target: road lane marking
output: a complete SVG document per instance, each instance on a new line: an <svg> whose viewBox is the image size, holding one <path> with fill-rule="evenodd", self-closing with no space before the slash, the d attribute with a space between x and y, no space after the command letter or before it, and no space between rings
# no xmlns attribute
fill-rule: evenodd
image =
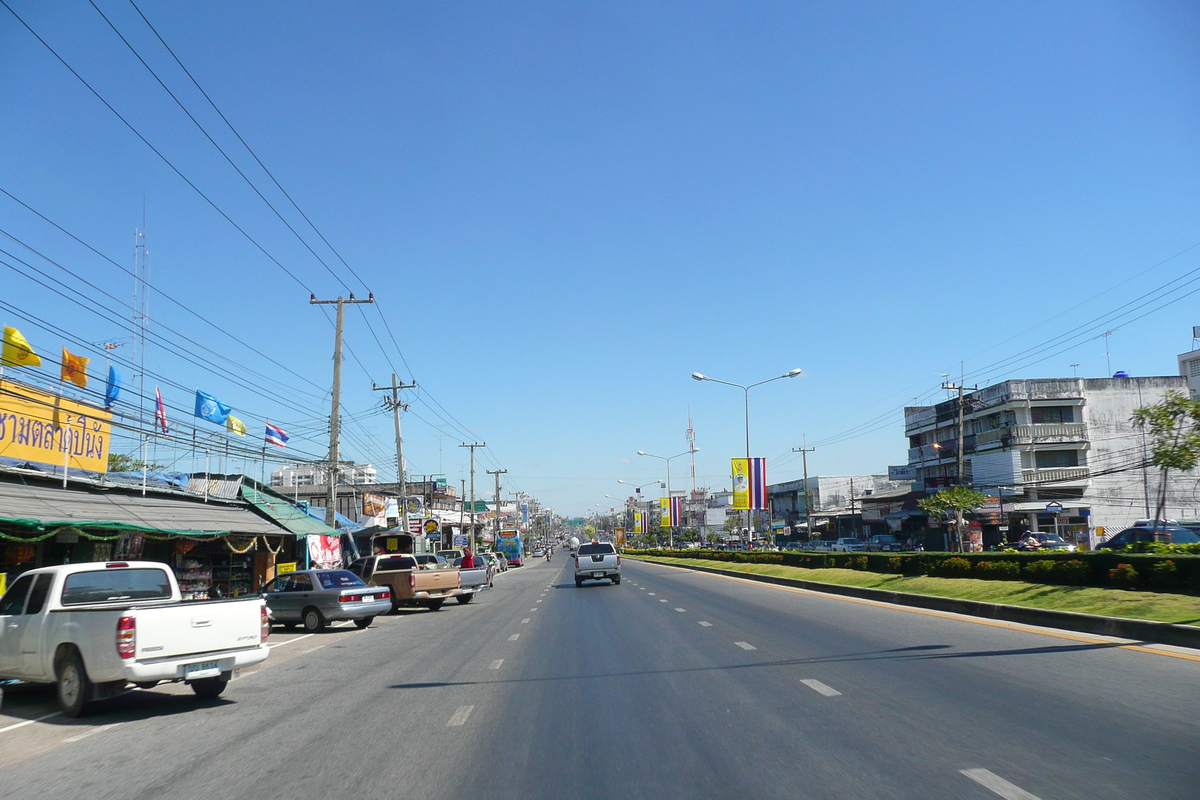
<svg viewBox="0 0 1200 800"><path fill-rule="evenodd" d="M639 587L641 591L646 591L646 588L644 587Z"/></svg>
<svg viewBox="0 0 1200 800"><path fill-rule="evenodd" d="M0 728L0 733L4 733L13 730L60 715L61 711L57 711L31 719L9 725L3 728Z"/></svg>
<svg viewBox="0 0 1200 800"><path fill-rule="evenodd" d="M456 727L464 725L467 719L475 707L474 705L459 706L447 723L447 727Z"/></svg>
<svg viewBox="0 0 1200 800"><path fill-rule="evenodd" d="M110 723L112 724L104 725L99 727L71 737L64 739L64 743L69 743L78 741L84 739L108 729L116 726L119 723Z"/></svg>
<svg viewBox="0 0 1200 800"><path fill-rule="evenodd" d="M1007 800L1039 800L1039 798L989 771L983 768L960 770L960 773Z"/></svg>
<svg viewBox="0 0 1200 800"><path fill-rule="evenodd" d="M534 608L530 608L530 612L534 612L539 609L536 608L535 606Z"/></svg>
<svg viewBox="0 0 1200 800"><path fill-rule="evenodd" d="M735 642L734 644L741 648L748 651L757 649L756 647L748 643L743 641Z"/></svg>
<svg viewBox="0 0 1200 800"><path fill-rule="evenodd" d="M541 599L539 599L535 602L540 603L544 601Z"/></svg>
<svg viewBox="0 0 1200 800"><path fill-rule="evenodd" d="M650 595L648 596L654 596L657 594L652 592L648 594Z"/></svg>
<svg viewBox="0 0 1200 800"><path fill-rule="evenodd" d="M687 611L683 608L676 607L674 610L678 612L684 612Z"/></svg>
<svg viewBox="0 0 1200 800"><path fill-rule="evenodd" d="M313 636L316 634L306 634L293 639L275 644L268 644L269 649L273 649L287 645Z"/></svg>
<svg viewBox="0 0 1200 800"><path fill-rule="evenodd" d="M528 624L531 620L531 618L525 618L521 620L521 624Z"/></svg>
<svg viewBox="0 0 1200 800"><path fill-rule="evenodd" d="M500 668L504 661L504 659L499 659L492 661L489 669L496 670Z"/></svg>
<svg viewBox="0 0 1200 800"><path fill-rule="evenodd" d="M697 623L701 626L706 627L712 627L712 624L706 621L700 621Z"/></svg>
<svg viewBox="0 0 1200 800"><path fill-rule="evenodd" d="M841 696L842 693L815 679L801 679L800 682L806 685L810 688L827 697Z"/></svg>
<svg viewBox="0 0 1200 800"><path fill-rule="evenodd" d="M515 641L519 639L520 634L513 634L509 636L509 641Z"/></svg>
<svg viewBox="0 0 1200 800"><path fill-rule="evenodd" d="M659 602L663 603L667 603L668 601L665 599L661 599L660 597Z"/></svg>

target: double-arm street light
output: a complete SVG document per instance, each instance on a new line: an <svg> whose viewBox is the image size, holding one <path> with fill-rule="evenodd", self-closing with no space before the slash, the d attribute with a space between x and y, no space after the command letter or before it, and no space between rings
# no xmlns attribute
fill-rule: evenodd
<svg viewBox="0 0 1200 800"><path fill-rule="evenodd" d="M662 460L666 463L666 471L667 479L666 483L668 502L671 503L670 468L670 461L676 458L691 454L700 450L693 447L683 453L669 457L665 457L648 453L643 451L637 451L637 455L650 457ZM668 525L669 537L669 548L674 549L673 539L674 529L674 525Z"/></svg>
<svg viewBox="0 0 1200 800"><path fill-rule="evenodd" d="M760 385L784 378L794 378L803 373L799 367L784 374L762 381L748 385L742 385L713 378L697 372L692 373L692 378L698 381L708 381L743 389L745 400L745 438L746 460L750 459L749 390ZM746 525L747 535L751 536L751 510L746 511Z"/></svg>

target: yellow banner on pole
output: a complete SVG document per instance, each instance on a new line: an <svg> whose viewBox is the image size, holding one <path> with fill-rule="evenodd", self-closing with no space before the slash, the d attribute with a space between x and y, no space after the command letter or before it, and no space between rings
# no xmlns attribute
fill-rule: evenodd
<svg viewBox="0 0 1200 800"><path fill-rule="evenodd" d="M749 510L751 506L750 475L750 466L749 459L743 458L731 458L733 480L732 499L732 510Z"/></svg>
<svg viewBox="0 0 1200 800"><path fill-rule="evenodd" d="M8 381L0 380L0 457L61 467L67 457L69 467L101 473L107 472L107 460L110 441L111 413L102 409Z"/></svg>
<svg viewBox="0 0 1200 800"><path fill-rule="evenodd" d="M661 527L666 528L671 528L670 497L662 497L660 501Z"/></svg>
<svg viewBox="0 0 1200 800"><path fill-rule="evenodd" d="M643 512L635 511L634 514L634 535L643 535L645 532L645 528L643 520Z"/></svg>

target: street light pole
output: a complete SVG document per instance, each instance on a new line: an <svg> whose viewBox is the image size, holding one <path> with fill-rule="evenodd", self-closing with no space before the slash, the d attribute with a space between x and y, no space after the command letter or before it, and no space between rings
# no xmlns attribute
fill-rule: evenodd
<svg viewBox="0 0 1200 800"><path fill-rule="evenodd" d="M691 454L699 451L699 448L693 447L683 453L668 457L659 456L642 451L637 451L638 455L660 459L666 462L667 479L666 483L668 504L668 523L673 522L673 515L670 510L671 506L670 461L676 458ZM669 540L669 548L674 550L674 524L668 524Z"/></svg>
<svg viewBox="0 0 1200 800"><path fill-rule="evenodd" d="M713 378L697 372L692 373L692 379L699 381L708 381L744 389L745 424L745 457L749 463L750 457L749 394L750 389L773 381L785 378L794 378L803 373L799 367L786 373L749 385L742 385ZM751 509L746 509L746 526L747 536L752 538L751 523Z"/></svg>

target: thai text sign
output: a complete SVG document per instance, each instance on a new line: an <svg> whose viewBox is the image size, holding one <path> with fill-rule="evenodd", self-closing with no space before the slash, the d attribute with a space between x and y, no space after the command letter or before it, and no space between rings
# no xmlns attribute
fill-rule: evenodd
<svg viewBox="0 0 1200 800"><path fill-rule="evenodd" d="M69 467L103 473L107 471L111 414L101 409L25 386L0 380L0 457L56 466L62 466L69 450Z"/></svg>

